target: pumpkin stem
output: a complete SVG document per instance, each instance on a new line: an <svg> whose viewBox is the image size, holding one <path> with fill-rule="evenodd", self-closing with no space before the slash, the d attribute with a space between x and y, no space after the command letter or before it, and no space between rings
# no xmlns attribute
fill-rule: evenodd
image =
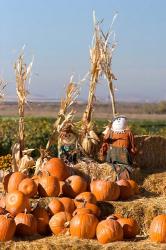
<svg viewBox="0 0 166 250"><path fill-rule="evenodd" d="M76 214L77 216L77 211L75 210L72 215L73 215L73 218Z"/></svg>
<svg viewBox="0 0 166 250"><path fill-rule="evenodd" d="M69 228L70 224L70 221L68 221L64 223L65 228Z"/></svg>
<svg viewBox="0 0 166 250"><path fill-rule="evenodd" d="M44 171L48 177L49 175L50 177L50 174L48 170L44 170Z"/></svg>
<svg viewBox="0 0 166 250"><path fill-rule="evenodd" d="M27 209L25 207L24 213L27 214Z"/></svg>
<svg viewBox="0 0 166 250"><path fill-rule="evenodd" d="M107 217L106 220L117 220L117 217L113 215L111 215Z"/></svg>
<svg viewBox="0 0 166 250"><path fill-rule="evenodd" d="M83 208L85 208L85 207L87 203L87 202L84 198L83 203Z"/></svg>
<svg viewBox="0 0 166 250"><path fill-rule="evenodd" d="M6 213L4 216L7 218L12 218L11 214L10 213Z"/></svg>

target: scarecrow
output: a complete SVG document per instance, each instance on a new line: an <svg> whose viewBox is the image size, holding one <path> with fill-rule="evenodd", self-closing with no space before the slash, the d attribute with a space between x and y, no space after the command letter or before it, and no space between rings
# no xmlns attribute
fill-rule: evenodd
<svg viewBox="0 0 166 250"><path fill-rule="evenodd" d="M111 162L114 169L117 175L117 180L122 179L130 179L130 174L133 170L132 166L133 162L133 155L134 155L136 151L134 143L134 137L130 129L128 128L127 123L127 119L125 116L121 115L120 116L116 116L113 121L111 126L108 126L104 132L103 131L104 137L104 142L102 146L101 151L103 150L103 153L105 153L107 162Z"/></svg>
<svg viewBox="0 0 166 250"><path fill-rule="evenodd" d="M60 145L59 150L59 157L63 159L63 160L68 162L75 163L77 162L78 154L79 154L78 143L78 138L76 133L74 132L71 124L66 124L61 130L59 136L59 141Z"/></svg>

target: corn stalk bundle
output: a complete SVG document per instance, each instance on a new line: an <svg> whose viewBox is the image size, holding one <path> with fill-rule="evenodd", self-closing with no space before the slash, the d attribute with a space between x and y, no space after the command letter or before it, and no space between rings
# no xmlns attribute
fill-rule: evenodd
<svg viewBox="0 0 166 250"><path fill-rule="evenodd" d="M82 138L82 146L85 152L89 155L93 152L92 151L93 145L98 143L99 139L95 132L94 132L92 124L92 115L94 107L95 95L96 87L100 76L102 72L101 69L101 51L100 32L99 23L96 22L95 13L93 13L94 29L94 35L92 41L92 47L90 50L90 60L91 64L90 77L90 83L88 99L87 105L84 113L82 119L82 130L81 134Z"/></svg>
<svg viewBox="0 0 166 250"><path fill-rule="evenodd" d="M79 95L80 91L80 86L79 84L75 84L72 80L72 76L66 90L66 97L61 99L60 108L57 118L53 126L53 130L51 135L47 143L46 147L46 151L48 151L53 143L54 143L56 133L59 133L65 124L72 120L75 113L75 112L73 109L69 111L69 109L71 106L76 100Z"/></svg>
<svg viewBox="0 0 166 250"><path fill-rule="evenodd" d="M102 72L107 80L110 93L110 95L112 103L112 107L113 117L114 117L116 113L115 98L114 91L113 80L117 80L113 73L111 68L112 60L112 55L114 50L116 46L116 42L114 40L110 45L110 37L111 37L113 33L112 30L112 26L116 18L117 14L115 14L109 31L108 32L104 34L100 27L100 36L101 54L101 64Z"/></svg>
<svg viewBox="0 0 166 250"><path fill-rule="evenodd" d="M100 62L101 59L100 40L99 26L96 22L95 15L93 16L94 20L94 35L92 41L92 47L90 50L90 60L91 64L90 77L90 83L88 99L87 106L83 115L83 116L82 120L84 125L89 126L87 125L91 122L93 109L95 99L95 95L96 87L99 77L101 73L101 69Z"/></svg>
<svg viewBox="0 0 166 250"><path fill-rule="evenodd" d="M30 76L33 63L33 59L31 62L27 67L26 63L24 61L24 55L23 51L22 51L17 60L15 64L14 63L14 67L16 78L16 90L18 99L18 103L19 123L19 147L17 144L17 146L13 148L13 157L14 159L16 154L18 157L18 147L19 149L19 160L17 164L19 164L22 157L23 157L24 143L24 121L25 105L27 102L27 96L29 93L26 87L26 83ZM17 169L20 167L18 165L14 165L14 168ZM16 162L13 163L16 164Z"/></svg>

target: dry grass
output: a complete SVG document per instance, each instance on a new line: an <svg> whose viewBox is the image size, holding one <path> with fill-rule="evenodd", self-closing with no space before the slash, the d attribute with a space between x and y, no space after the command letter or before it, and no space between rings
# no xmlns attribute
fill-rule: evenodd
<svg viewBox="0 0 166 250"><path fill-rule="evenodd" d="M26 237L24 241L19 241L19 239L15 239L15 241L13 241L6 243L0 243L0 249L3 250L57 250L65 250L63 249L71 250L75 250L79 249L84 250L104 250L108 249L113 250L145 250L165 250L166 248L166 244L159 244L150 242L149 240L144 237L137 237L135 240L110 243L103 245L99 244L96 240L83 240L75 238L71 238L70 236L48 236L50 237L40 238L35 237L26 239Z"/></svg>
<svg viewBox="0 0 166 250"><path fill-rule="evenodd" d="M136 146L138 151L138 153L135 158L136 165L137 165L142 169L147 169L151 170L156 169L165 169L166 161L166 139L165 137L157 136L136 136L135 139Z"/></svg>

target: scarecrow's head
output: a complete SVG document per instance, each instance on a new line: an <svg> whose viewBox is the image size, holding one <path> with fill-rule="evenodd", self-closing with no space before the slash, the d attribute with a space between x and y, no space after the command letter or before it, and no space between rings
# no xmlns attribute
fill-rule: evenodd
<svg viewBox="0 0 166 250"><path fill-rule="evenodd" d="M66 144L70 145L76 142L77 138L77 137L75 133L72 129L72 126L70 125L68 125L64 127L60 133L61 142L64 144Z"/></svg>
<svg viewBox="0 0 166 250"><path fill-rule="evenodd" d="M113 120L111 130L115 132L120 132L124 131L127 127L127 120L126 116L120 115L118 116L116 116Z"/></svg>

